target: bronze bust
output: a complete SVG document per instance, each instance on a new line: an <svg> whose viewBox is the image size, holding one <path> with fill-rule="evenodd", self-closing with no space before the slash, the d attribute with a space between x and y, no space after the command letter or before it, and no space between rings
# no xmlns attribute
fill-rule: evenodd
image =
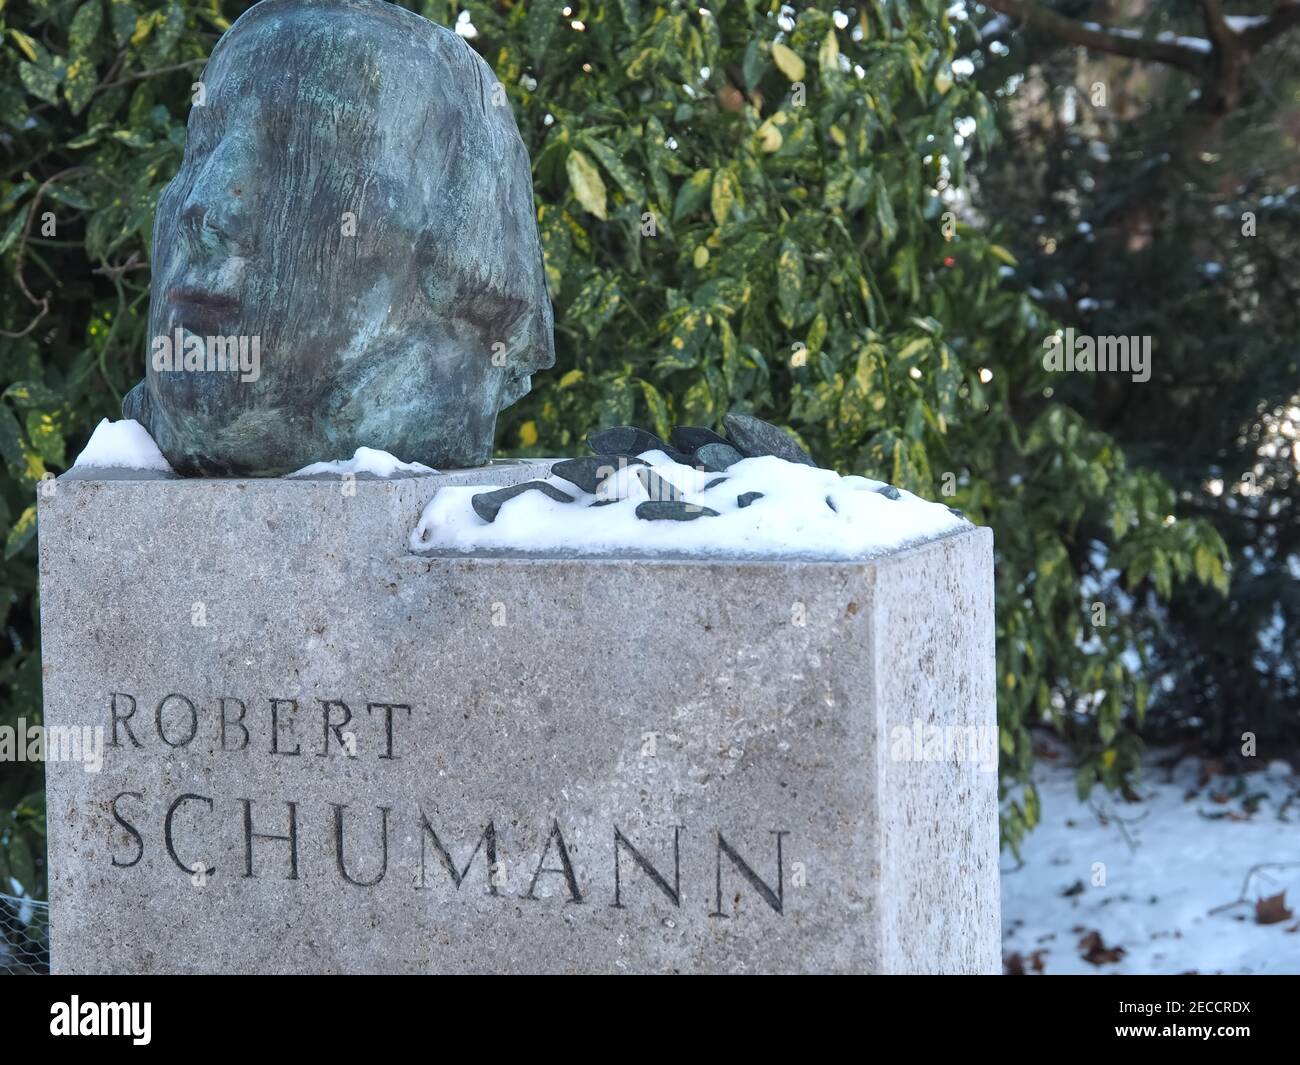
<svg viewBox="0 0 1300 1065"><path fill-rule="evenodd" d="M124 399L123 415L141 421L178 473L274 476L367 446L434 467L481 466L490 456L497 412L529 391L532 372L554 364L553 322L535 219L529 159L503 91L487 66L458 35L383 0L263 0L242 15L215 46L190 115L183 164L159 200L152 246L151 343L146 379Z"/></svg>

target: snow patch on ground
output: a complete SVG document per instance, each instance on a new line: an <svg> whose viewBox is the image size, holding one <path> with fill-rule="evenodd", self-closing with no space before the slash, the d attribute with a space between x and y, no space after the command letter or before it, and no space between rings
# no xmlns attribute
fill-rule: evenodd
<svg viewBox="0 0 1300 1065"><path fill-rule="evenodd" d="M426 465L417 462L409 463L401 461L386 451L359 446L351 459L316 462L285 476L302 477L317 475L369 474L381 478L388 478L400 473L429 474L438 472Z"/></svg>
<svg viewBox="0 0 1300 1065"><path fill-rule="evenodd" d="M479 551L484 549L589 554L623 551L765 556L859 557L951 532L968 524L943 505L928 502L903 490L895 500L877 492L885 483L765 456L742 460L723 472L707 472L675 462L660 450L641 454L654 472L682 490L686 502L715 510L719 516L703 516L691 521L647 520L636 517L637 506L651 497L635 472L646 467L628 466L611 475L594 495L555 475L547 482L574 498L570 504L555 500L538 491L528 491L505 502L493 523L484 522L471 507L472 496L500 487L489 485L442 487L427 506L410 538L413 550ZM742 509L737 497L752 491L764 495ZM611 499L610 504L593 507L592 503Z"/></svg>
<svg viewBox="0 0 1300 1065"><path fill-rule="evenodd" d="M74 467L121 468L174 472L143 425L134 419L112 420L102 419L85 447L75 460Z"/></svg>
<svg viewBox="0 0 1300 1065"><path fill-rule="evenodd" d="M1149 763L1137 789L1143 801L1131 804L1096 790L1086 805L1077 800L1073 771L1063 756L1054 764L1041 761L1036 774L1042 801L1042 822L1023 843L1021 868L1009 852L1002 855L1004 955L1029 973L1064 974L1300 974L1300 779L1285 762L1274 762L1260 773L1203 776L1200 760L1184 759L1171 768ZM1264 925L1256 921L1256 900L1283 892L1292 917ZM1095 863L1104 863L1105 885L1094 887ZM1106 960L1117 946L1124 956L1093 965L1083 954ZM1079 943L1092 931L1100 934L1100 942ZM1255 870L1263 863L1289 863ZM1243 896L1247 901L1219 909Z"/></svg>

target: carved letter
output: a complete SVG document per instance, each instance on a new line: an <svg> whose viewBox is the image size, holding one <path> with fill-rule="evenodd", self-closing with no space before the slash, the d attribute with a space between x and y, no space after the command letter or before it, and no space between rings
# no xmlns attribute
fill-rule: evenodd
<svg viewBox="0 0 1300 1065"><path fill-rule="evenodd" d="M778 884L775 892L768 886L727 842L719 830L717 834L716 896L715 911L708 915L712 917L726 918L728 915L722 912L722 892L721 861L724 853L752 886L777 914L783 914L783 875L782 838L788 831L771 831L776 836Z"/></svg>
<svg viewBox="0 0 1300 1065"><path fill-rule="evenodd" d="M571 897L569 902L581 904L584 899L579 889L566 845L557 820L554 820L550 834L547 839L536 870L528 891L523 897L536 900L535 889L542 872L563 875ZM544 863L553 841L557 843L561 867L545 867Z"/></svg>
<svg viewBox="0 0 1300 1065"><path fill-rule="evenodd" d="M353 878L347 871L344 856L343 825L343 813L348 807L343 804L332 804L335 812L336 857L339 871L346 881L359 887L369 887L377 885L383 878L386 873L388 858L387 830L390 807L380 806L382 829L382 865L380 871L372 880L364 881Z"/></svg>
<svg viewBox="0 0 1300 1065"><path fill-rule="evenodd" d="M426 862L425 835L429 837L443 864L449 873L456 888L459 889L480 849L483 848L488 866L488 893L493 896L499 895L494 870L497 864L495 826L493 821L489 821L462 870L458 872L450 854L439 838L427 817L421 808L422 833L421 840L420 877L417 888L423 888L426 882L425 871Z"/></svg>
<svg viewBox="0 0 1300 1065"><path fill-rule="evenodd" d="M246 872L243 878L253 878L253 839L287 841L290 845L290 875L285 879L298 880L296 802L286 801L289 811L289 833L285 836L257 833L253 831L250 799L238 799L244 806L244 819L246 850Z"/></svg>
<svg viewBox="0 0 1300 1065"><path fill-rule="evenodd" d="M167 746L175 748L187 746L195 737L198 727L198 715L197 710L193 703L185 696L177 693L172 693L164 697L159 703L156 709L156 725L159 736ZM191 717L191 727L188 735L178 742L173 742L167 737L163 725L163 711L168 702L174 699L182 701L188 709Z"/></svg>
<svg viewBox="0 0 1300 1065"><path fill-rule="evenodd" d="M222 751L244 750L248 747L250 740L248 728L244 723L247 711L246 704L241 700L231 697L219 697L219 704L221 744ZM231 747L227 745L227 725L233 725L240 728L243 733L243 743L237 747ZM228 719L226 715L226 706L227 702L239 704L240 709L239 716L234 719Z"/></svg>
<svg viewBox="0 0 1300 1065"><path fill-rule="evenodd" d="M124 693L111 692L110 711L112 718L112 738L111 747L120 747L117 736L117 724L121 722L133 746L140 749L142 745L135 737L129 726L129 720L135 713L137 709L137 704L134 696ZM130 700L130 711L122 716L117 714L117 701L119 697Z"/></svg>
<svg viewBox="0 0 1300 1065"><path fill-rule="evenodd" d="M380 759L395 760L397 756L393 752L393 710L406 710L409 718L411 707L406 704L367 703L367 712L372 714L375 709L384 709L386 713L386 729L387 745L385 754L380 755Z"/></svg>
<svg viewBox="0 0 1300 1065"><path fill-rule="evenodd" d="M143 800L143 793L126 791L118 794L112 800L111 807L114 818L135 839L138 851L134 859L128 862L119 862L116 857L112 857L111 864L116 867L123 868L129 868L137 864L142 857L144 848L142 838L136 828L122 816L117 807L118 801L123 797L127 796Z"/></svg>
<svg viewBox="0 0 1300 1065"><path fill-rule="evenodd" d="M297 699L283 699L271 698L271 730L272 736L271 753L292 756L301 755L301 747L296 742L294 750L288 751L281 751L278 746L279 738L279 722L278 711L281 704L291 707L292 711L296 712L298 708ZM290 731L292 734L292 721L290 721Z"/></svg>
<svg viewBox="0 0 1300 1065"><path fill-rule="evenodd" d="M330 731L334 732L337 742L346 752L347 746L341 730L352 721L352 712L343 700L317 700L321 703L323 722L323 749L318 753L318 757L328 757ZM332 727L330 721L332 707L341 707L345 716L342 721Z"/></svg>
<svg viewBox="0 0 1300 1065"><path fill-rule="evenodd" d="M634 846L626 838L616 825L614 829L615 843L615 900L612 908L624 908L621 903L620 846L625 847L637 864L665 894L676 907L680 907L680 834L686 826L674 826L674 885L670 887L664 878Z"/></svg>
<svg viewBox="0 0 1300 1065"><path fill-rule="evenodd" d="M165 820L165 841L168 852L176 864L187 876L194 872L194 865L188 865L181 860L177 854L174 845L172 829L173 818L178 808L186 801L194 800L206 803L211 811L213 807L213 798L191 793L187 793L179 796L170 806ZM204 871L206 875L212 875L216 870L215 866L208 868L204 862Z"/></svg>

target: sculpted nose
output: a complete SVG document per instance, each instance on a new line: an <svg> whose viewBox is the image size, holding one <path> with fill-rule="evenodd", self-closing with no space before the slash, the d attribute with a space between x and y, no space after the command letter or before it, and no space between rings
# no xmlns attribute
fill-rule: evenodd
<svg viewBox="0 0 1300 1065"><path fill-rule="evenodd" d="M251 160L236 144L224 144L206 160L181 209L180 219L182 231L199 247L209 251L247 254L254 236L250 222Z"/></svg>

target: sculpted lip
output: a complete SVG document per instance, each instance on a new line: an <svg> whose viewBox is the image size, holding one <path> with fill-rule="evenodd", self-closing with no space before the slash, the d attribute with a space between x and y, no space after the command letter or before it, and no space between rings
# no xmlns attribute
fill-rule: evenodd
<svg viewBox="0 0 1300 1065"><path fill-rule="evenodd" d="M194 310L211 314L232 314L240 311L240 301L236 297L224 295L190 287L178 287L170 290L168 294L168 302L179 308Z"/></svg>

